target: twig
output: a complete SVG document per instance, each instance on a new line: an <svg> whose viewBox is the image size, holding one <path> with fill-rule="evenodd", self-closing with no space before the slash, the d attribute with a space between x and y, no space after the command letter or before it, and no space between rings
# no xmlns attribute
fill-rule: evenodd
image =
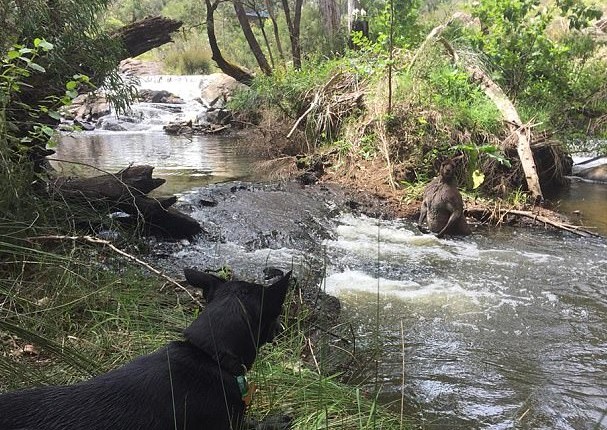
<svg viewBox="0 0 607 430"><path fill-rule="evenodd" d="M88 235L82 236L50 235L45 236L40 236L28 237L27 240L33 241L56 240L63 240L80 241L107 246L113 251L142 266L148 270L162 278L166 281L184 291L194 302L200 306L202 306L199 300L194 297L188 290L175 280L149 264L130 254L120 249L111 243L110 241L94 237Z"/></svg>

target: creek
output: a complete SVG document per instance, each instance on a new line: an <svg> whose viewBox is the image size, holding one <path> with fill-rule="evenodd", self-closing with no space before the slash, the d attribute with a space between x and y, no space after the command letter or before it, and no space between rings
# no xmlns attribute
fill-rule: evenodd
<svg viewBox="0 0 607 430"><path fill-rule="evenodd" d="M466 239L440 239L420 233L410 221L385 221L354 214L344 208L345 196L329 188L240 182L264 179L257 176L251 158L237 151L240 143L224 137L174 137L153 128L128 132L86 132L62 136L55 158L74 160L114 172L130 163L155 165L155 174L168 180L159 191L180 195L180 207L202 223L205 233L195 240L159 246L166 265L208 267L229 264L239 276L258 276L266 264L284 268L294 265L296 272L314 268L323 270L322 288L341 299L343 317L353 324L360 352L381 348L380 363L365 370L358 378L370 392L380 387L380 399L398 409L402 401L407 415L416 417L425 429L583 429L606 428L607 392L607 243L604 238L582 239L571 235L539 229L479 227ZM595 225L603 235L607 234L607 186L577 182L560 196L563 212L582 211L586 225ZM79 165L56 163L59 168L79 171Z"/></svg>

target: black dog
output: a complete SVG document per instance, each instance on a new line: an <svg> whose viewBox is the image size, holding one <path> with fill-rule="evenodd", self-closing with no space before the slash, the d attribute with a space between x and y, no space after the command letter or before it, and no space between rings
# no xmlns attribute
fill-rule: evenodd
<svg viewBox="0 0 607 430"><path fill-rule="evenodd" d="M220 430L239 429L243 427L245 405L243 401L246 389L245 373L253 364L259 347L273 339L289 284L290 272L268 287L241 281L224 281L210 274L186 269L184 274L191 285L202 288L208 306L184 332L185 341L174 341L152 354L140 357L122 367L76 385L48 387L18 391L0 395L0 430Z"/></svg>

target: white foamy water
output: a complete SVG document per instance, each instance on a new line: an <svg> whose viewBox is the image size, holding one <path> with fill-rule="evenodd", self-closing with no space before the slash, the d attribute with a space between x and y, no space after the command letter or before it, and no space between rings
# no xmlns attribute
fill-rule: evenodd
<svg viewBox="0 0 607 430"><path fill-rule="evenodd" d="M160 91L164 90L176 95L186 101L190 101L200 97L200 89L201 85L207 77L207 75L150 75L148 76L142 76L139 78L140 82L139 88Z"/></svg>
<svg viewBox="0 0 607 430"><path fill-rule="evenodd" d="M358 349L374 338L378 328L382 334L380 363L377 377L382 381L382 399L398 401L405 371L405 392L415 393L408 400L412 414L422 412L425 428L550 429L590 429L600 420L607 403L607 270L604 263L607 250L604 241L588 241L535 231L505 229L480 233L461 239L438 239L431 235L421 235L411 223L344 215L333 239L325 242L328 267L323 289L341 298L345 314L358 329ZM374 379L374 368L368 378Z"/></svg>

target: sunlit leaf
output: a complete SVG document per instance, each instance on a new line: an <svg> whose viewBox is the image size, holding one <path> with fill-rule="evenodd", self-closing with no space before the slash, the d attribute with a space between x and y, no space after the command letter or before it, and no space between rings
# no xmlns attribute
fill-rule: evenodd
<svg viewBox="0 0 607 430"><path fill-rule="evenodd" d="M32 62L30 62L27 66L37 71L43 73L47 71L43 67L36 63Z"/></svg>
<svg viewBox="0 0 607 430"><path fill-rule="evenodd" d="M475 170L472 175L473 183L473 189L477 189L484 181L485 179L485 175L479 170Z"/></svg>
<svg viewBox="0 0 607 430"><path fill-rule="evenodd" d="M60 120L61 118L61 114L58 112L53 110L49 110L48 113L49 117L53 118L51 119Z"/></svg>

